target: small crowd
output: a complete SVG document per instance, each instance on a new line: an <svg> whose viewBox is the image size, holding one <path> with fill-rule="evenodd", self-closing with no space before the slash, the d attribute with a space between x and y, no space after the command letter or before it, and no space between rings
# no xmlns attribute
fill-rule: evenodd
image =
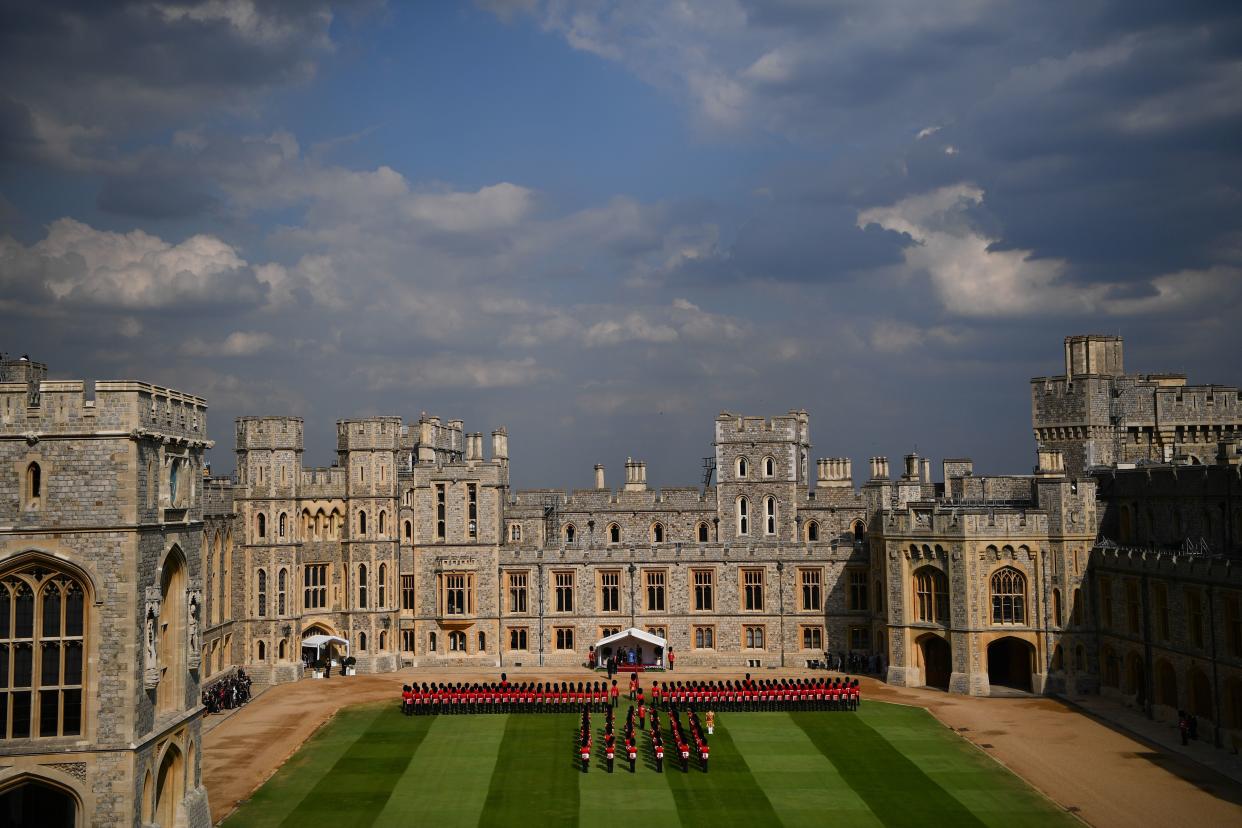
<svg viewBox="0 0 1242 828"><path fill-rule="evenodd" d="M249 701L251 697L251 679L242 668L238 668L235 673L221 678L212 682L203 688L201 698L202 703L208 713L217 713L230 709L240 707Z"/></svg>

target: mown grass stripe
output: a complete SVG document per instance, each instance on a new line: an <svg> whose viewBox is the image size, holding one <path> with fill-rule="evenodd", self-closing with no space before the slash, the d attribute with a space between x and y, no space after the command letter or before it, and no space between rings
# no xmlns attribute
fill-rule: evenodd
<svg viewBox="0 0 1242 828"><path fill-rule="evenodd" d="M612 775L608 773L605 753L602 748L604 716L595 713L592 720L597 734L593 739L594 755L590 771L586 774L578 773L579 801L579 825L594 825L600 822L600 814L607 814L609 823L635 828L677 826L677 806L668 784L655 769L654 753L649 750L649 739L643 734L637 735L638 756L635 773L630 774L628 761L624 757L623 744L618 744L617 759Z"/></svg>
<svg viewBox="0 0 1242 828"><path fill-rule="evenodd" d="M483 826L501 826L508 828L535 822L542 828L577 825L579 813L579 765L574 753L576 717L572 715L524 715L508 716L479 824Z"/></svg>
<svg viewBox="0 0 1242 828"><path fill-rule="evenodd" d="M783 824L792 828L831 821L857 828L883 824L802 729L784 712L725 714L719 718L722 724L727 723L729 733L756 781L764 791ZM831 727L831 713L822 713L818 722L820 727Z"/></svg>
<svg viewBox="0 0 1242 828"><path fill-rule="evenodd" d="M834 764L841 776L867 804L873 813L887 826L955 825L961 828L984 825L981 821L868 724L864 717L848 713L795 712L791 717L824 755Z"/></svg>
<svg viewBox="0 0 1242 828"><path fill-rule="evenodd" d="M985 824L1000 827L1018 826L1077 825L1076 821L1017 776L1003 771L993 759L950 730L942 726L924 709L885 705L883 711L875 705L866 705L858 712L870 726Z"/></svg>
<svg viewBox="0 0 1242 828"><path fill-rule="evenodd" d="M312 735L293 757L283 765L275 774L232 814L222 823L229 828L277 828L351 747L358 741L381 712L381 707L369 705L344 709Z"/></svg>
<svg viewBox="0 0 1242 828"><path fill-rule="evenodd" d="M375 705L376 715L359 737L288 816L281 825L299 828L309 823L330 825L336 828L371 825L384 807L398 779L403 775L417 748L428 732L430 724L419 719L400 716L390 703Z"/></svg>
<svg viewBox="0 0 1242 828"><path fill-rule="evenodd" d="M758 784L730 736L727 727L716 727L716 733L710 739L711 750L710 769L705 774L692 756L688 772L683 773L674 750L667 751L664 776L672 792L677 805L677 815L682 825L688 828L718 828L722 826L744 826L748 828L778 824L779 820L763 789Z"/></svg>
<svg viewBox="0 0 1242 828"><path fill-rule="evenodd" d="M505 728L505 715L480 715L476 716L440 716L433 719L424 739L403 774L395 783L390 797L375 821L376 826L409 826L412 822L411 815L417 814L420 823L445 828L476 826L489 789Z"/></svg>

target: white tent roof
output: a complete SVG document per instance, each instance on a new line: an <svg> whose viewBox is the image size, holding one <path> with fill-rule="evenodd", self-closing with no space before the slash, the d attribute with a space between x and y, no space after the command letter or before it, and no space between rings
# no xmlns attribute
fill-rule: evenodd
<svg viewBox="0 0 1242 828"><path fill-rule="evenodd" d="M593 645L597 650L606 645L631 638L640 640L658 647L667 648L667 640L661 637L637 628L632 627L602 638Z"/></svg>
<svg viewBox="0 0 1242 828"><path fill-rule="evenodd" d="M345 639L340 637L322 634L318 634L305 637L302 640L302 646L320 648L324 645L333 642L339 643L348 647L349 642Z"/></svg>

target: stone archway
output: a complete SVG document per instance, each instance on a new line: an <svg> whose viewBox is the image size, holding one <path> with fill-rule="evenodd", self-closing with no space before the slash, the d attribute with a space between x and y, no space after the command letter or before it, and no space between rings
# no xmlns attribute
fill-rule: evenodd
<svg viewBox="0 0 1242 828"><path fill-rule="evenodd" d="M170 745L164 755L157 775L155 809L155 823L163 828L174 828L178 809L184 796L184 760L181 752L176 745Z"/></svg>
<svg viewBox="0 0 1242 828"><path fill-rule="evenodd" d="M990 684L1027 691L1032 691L1032 683L1035 648L1028 642L1012 636L1005 636L990 643L987 648L988 675Z"/></svg>
<svg viewBox="0 0 1242 828"><path fill-rule="evenodd" d="M0 792L0 824L13 828L74 828L78 825L79 807L76 797L65 789L38 779L27 778Z"/></svg>
<svg viewBox="0 0 1242 828"><path fill-rule="evenodd" d="M948 690L952 669L951 645L943 638L933 633L927 633L919 638L916 642L924 686Z"/></svg>

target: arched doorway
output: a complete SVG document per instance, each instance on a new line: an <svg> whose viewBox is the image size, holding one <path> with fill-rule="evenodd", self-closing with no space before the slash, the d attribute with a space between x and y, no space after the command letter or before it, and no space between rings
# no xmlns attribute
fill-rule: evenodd
<svg viewBox="0 0 1242 828"><path fill-rule="evenodd" d="M155 823L163 828L172 828L175 824L177 809L184 795L184 762L180 750L174 745L170 745L160 765L157 777L157 785L155 809Z"/></svg>
<svg viewBox="0 0 1242 828"><path fill-rule="evenodd" d="M1032 690L1032 675L1035 650L1030 643L1011 636L1006 636L989 643L987 650L988 676L990 684L1028 691Z"/></svg>
<svg viewBox="0 0 1242 828"><path fill-rule="evenodd" d="M923 682L925 686L948 690L952 668L951 647L945 639L929 632L917 640L918 653L923 674Z"/></svg>
<svg viewBox="0 0 1242 828"><path fill-rule="evenodd" d="M77 801L67 790L34 780L26 780L0 793L0 823L11 828L74 828L77 824Z"/></svg>

